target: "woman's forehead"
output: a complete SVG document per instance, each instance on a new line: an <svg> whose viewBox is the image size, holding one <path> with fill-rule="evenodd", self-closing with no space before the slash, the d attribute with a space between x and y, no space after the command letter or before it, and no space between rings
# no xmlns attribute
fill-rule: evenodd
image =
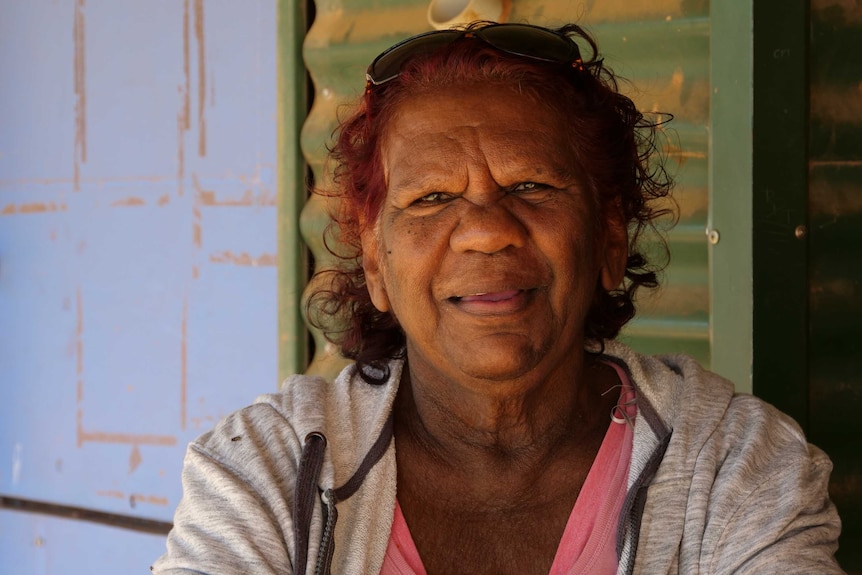
<svg viewBox="0 0 862 575"><path fill-rule="evenodd" d="M536 105L533 99L510 89L484 86L468 91L447 90L435 93L424 93L411 96L400 102L385 131L381 144L384 161L398 160L410 163L422 162L429 154L432 162L436 156L458 154L493 153L498 156L534 156L559 162L558 156L568 150L568 132L564 118L551 108Z"/></svg>

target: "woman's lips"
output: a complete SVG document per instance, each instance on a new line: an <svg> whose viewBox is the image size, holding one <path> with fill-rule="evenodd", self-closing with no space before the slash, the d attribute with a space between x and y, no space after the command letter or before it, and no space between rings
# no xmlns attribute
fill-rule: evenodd
<svg viewBox="0 0 862 575"><path fill-rule="evenodd" d="M532 298L530 297L534 290L513 289L504 291L475 293L468 295L451 297L450 301L461 311L477 315L493 315L508 314L518 312L526 308Z"/></svg>
<svg viewBox="0 0 862 575"><path fill-rule="evenodd" d="M509 290L505 291L488 293L480 293L464 296L457 298L462 302L498 302L510 299L521 293L521 290Z"/></svg>

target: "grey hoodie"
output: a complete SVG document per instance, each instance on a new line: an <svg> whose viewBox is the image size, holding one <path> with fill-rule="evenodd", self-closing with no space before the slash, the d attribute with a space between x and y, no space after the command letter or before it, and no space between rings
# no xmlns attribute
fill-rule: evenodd
<svg viewBox="0 0 862 575"><path fill-rule="evenodd" d="M389 377L382 385L367 384L350 365L334 382L298 375L285 381L283 393L260 397L256 403L225 418L214 429L189 445L183 473L184 495L178 507L165 554L151 568L158 574L303 574L379 574L389 537L396 498L396 467L391 412L403 364L395 360L388 365ZM733 386L686 356L642 357L618 342L608 341L604 355L627 371L639 397L627 494L618 530L619 574L843 573L833 558L841 524L826 491L831 464L825 453L807 443L796 423L766 403L747 395L734 395Z"/></svg>

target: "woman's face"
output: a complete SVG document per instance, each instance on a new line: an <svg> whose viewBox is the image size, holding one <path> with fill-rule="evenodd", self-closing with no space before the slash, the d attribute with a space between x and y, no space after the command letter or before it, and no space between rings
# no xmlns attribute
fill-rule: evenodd
<svg viewBox="0 0 862 575"><path fill-rule="evenodd" d="M600 224L594 200L577 175L561 117L535 100L504 87L485 85L453 89L411 97L400 105L381 145L387 192L377 224L363 236L364 264L368 287L376 308L393 313L405 332L411 368L422 364L443 377L513 380L539 369L538 374L555 369L582 348L585 319L598 281L610 290L621 283L626 257L625 227L616 221Z"/></svg>

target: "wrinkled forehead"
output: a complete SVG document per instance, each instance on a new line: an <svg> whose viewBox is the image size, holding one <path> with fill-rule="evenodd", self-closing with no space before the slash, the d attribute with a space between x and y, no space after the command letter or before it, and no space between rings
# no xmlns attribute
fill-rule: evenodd
<svg viewBox="0 0 862 575"><path fill-rule="evenodd" d="M388 120L379 143L382 166L387 177L396 161L404 167L418 169L436 161L457 164L459 156L480 156L500 162L531 163L556 172L575 172L576 163L566 119L555 107L543 105L532 95L518 91L516 86L496 84L482 85L457 85L434 91L420 91L400 100ZM412 178L423 174L407 174Z"/></svg>

